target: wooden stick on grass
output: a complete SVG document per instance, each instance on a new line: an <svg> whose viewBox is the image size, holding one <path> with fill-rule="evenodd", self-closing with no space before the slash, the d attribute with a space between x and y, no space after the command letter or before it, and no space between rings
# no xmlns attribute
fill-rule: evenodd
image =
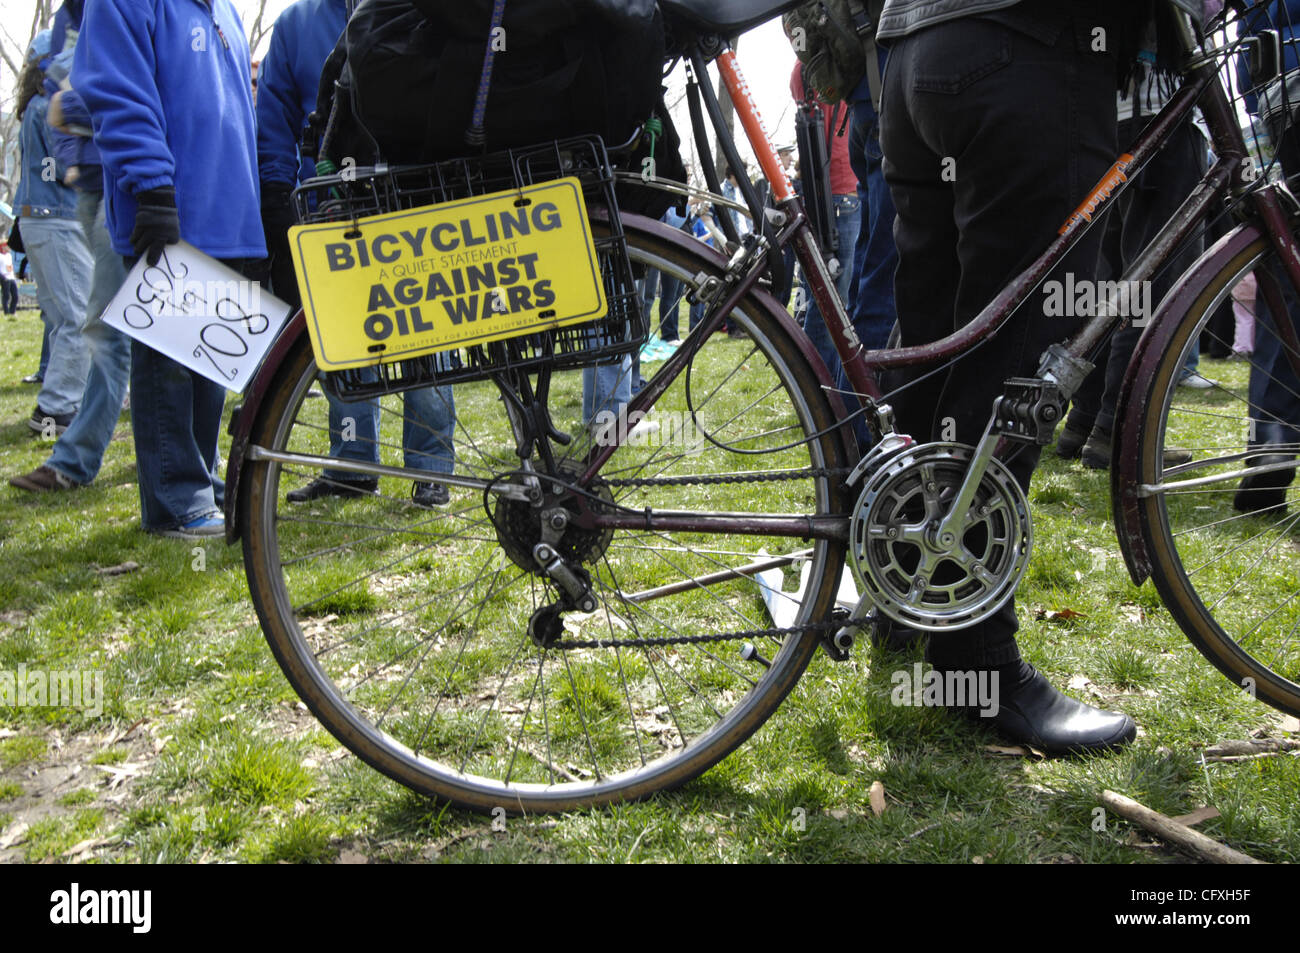
<svg viewBox="0 0 1300 953"><path fill-rule="evenodd" d="M1104 790L1101 795L1101 802L1111 810L1162 838L1190 852L1200 859L1219 864L1259 864L1263 862L1226 846L1195 830L1149 808L1133 799L1109 790Z"/></svg>

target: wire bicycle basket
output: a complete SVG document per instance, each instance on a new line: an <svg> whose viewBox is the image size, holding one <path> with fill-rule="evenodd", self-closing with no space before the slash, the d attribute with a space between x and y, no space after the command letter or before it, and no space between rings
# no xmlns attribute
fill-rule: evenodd
<svg viewBox="0 0 1300 953"><path fill-rule="evenodd" d="M1293 16L1285 0L1260 0L1226 5L1222 13L1207 24L1205 42L1219 60L1220 72L1248 148L1262 171L1261 180L1292 179L1300 174L1300 127L1296 126L1300 111L1300 15Z"/></svg>
<svg viewBox="0 0 1300 953"><path fill-rule="evenodd" d="M566 177L578 178L588 207L601 206L608 210L608 234L594 237L607 308L600 319L363 367L323 373L325 387L341 399L352 402L421 387L479 380L501 373L570 368L608 363L642 347L648 330L618 213L614 174L601 138L584 136L470 157L416 165L379 165L310 178L294 191L294 205L300 224L355 221L364 217L425 207L497 192L516 190Z"/></svg>

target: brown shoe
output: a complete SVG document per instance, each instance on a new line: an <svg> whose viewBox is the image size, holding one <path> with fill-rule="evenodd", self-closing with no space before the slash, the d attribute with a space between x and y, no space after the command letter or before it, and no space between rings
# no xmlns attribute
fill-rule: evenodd
<svg viewBox="0 0 1300 953"><path fill-rule="evenodd" d="M41 465L29 474L10 478L9 484L17 488L30 491L53 491L70 489L76 486L74 482L46 465Z"/></svg>

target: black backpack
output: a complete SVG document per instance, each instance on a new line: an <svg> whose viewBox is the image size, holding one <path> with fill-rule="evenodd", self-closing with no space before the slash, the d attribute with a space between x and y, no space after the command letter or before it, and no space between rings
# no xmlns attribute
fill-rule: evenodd
<svg viewBox="0 0 1300 953"><path fill-rule="evenodd" d="M341 40L347 63L340 81L350 94L352 111L363 135L347 146L363 150L356 161L429 162L582 134L598 133L610 147L626 143L653 112L660 97L665 43L662 23L652 1L609 4L595 0L509 0L501 30L490 36L492 4L489 0L361 0L350 19ZM496 47L484 122L485 146L472 146L466 142L488 43ZM346 153L334 146L336 160Z"/></svg>

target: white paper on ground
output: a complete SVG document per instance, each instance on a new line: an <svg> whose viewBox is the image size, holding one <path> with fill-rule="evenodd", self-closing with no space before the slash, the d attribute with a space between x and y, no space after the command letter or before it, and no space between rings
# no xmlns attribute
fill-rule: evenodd
<svg viewBox="0 0 1300 953"><path fill-rule="evenodd" d="M803 560L801 564L799 584L795 592L783 593L784 571L778 567L756 573L754 577L775 627L784 628L792 626L807 585L811 567L810 560ZM841 577L836 599L837 604L852 611L858 604L859 594L850 568L846 566ZM768 555L761 550L756 556L761 557Z"/></svg>
<svg viewBox="0 0 1300 953"><path fill-rule="evenodd" d="M229 390L242 393L290 314L290 305L263 290L260 285L186 243L167 245L157 264L151 267L141 257L103 313L104 322Z"/></svg>

